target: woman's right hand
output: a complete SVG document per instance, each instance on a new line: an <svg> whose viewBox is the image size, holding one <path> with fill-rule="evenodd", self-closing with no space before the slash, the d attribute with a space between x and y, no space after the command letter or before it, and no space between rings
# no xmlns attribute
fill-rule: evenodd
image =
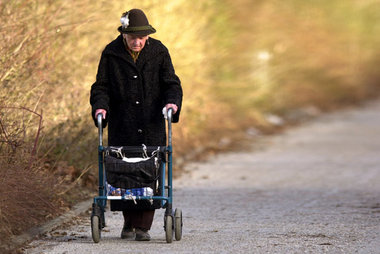
<svg viewBox="0 0 380 254"><path fill-rule="evenodd" d="M100 114L101 113L103 117L104 120L106 117L106 113L108 112L104 109L96 109L95 114L95 119L97 119L98 114Z"/></svg>

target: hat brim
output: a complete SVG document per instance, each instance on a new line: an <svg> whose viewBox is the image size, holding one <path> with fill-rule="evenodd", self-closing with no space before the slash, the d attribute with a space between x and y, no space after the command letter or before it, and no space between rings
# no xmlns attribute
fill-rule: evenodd
<svg viewBox="0 0 380 254"><path fill-rule="evenodd" d="M128 27L124 29L120 26L118 27L118 31L121 33L129 34L144 35L148 35L156 32L156 30L150 25L146 26L140 27Z"/></svg>

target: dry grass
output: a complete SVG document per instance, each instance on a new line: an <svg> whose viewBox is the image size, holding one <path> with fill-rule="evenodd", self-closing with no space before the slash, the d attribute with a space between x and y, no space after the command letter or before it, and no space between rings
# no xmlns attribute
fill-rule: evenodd
<svg viewBox="0 0 380 254"><path fill-rule="evenodd" d="M4 244L9 236L21 233L26 229L39 223L47 218L55 216L60 210L57 205L58 199L52 190L56 189L56 182L52 175L41 169L42 162L36 157L36 152L38 140L41 129L42 118L41 115L28 109L15 107L11 108L1 108L0 119L0 171L2 175L0 182L0 221L2 226L0 229L1 246Z"/></svg>
<svg viewBox="0 0 380 254"><path fill-rule="evenodd" d="M286 117L292 110L305 107L313 107L324 111L365 100L379 94L379 73L377 69L380 60L380 36L379 0L355 1L324 0L316 2L297 0L286 1L212 0L179 1L161 0L123 1L57 0L53 1L39 0L34 1L16 0L11 1L0 1L1 38L0 43L0 102L2 122L8 126L18 126L18 119L23 119L22 123L29 123L26 118L17 114L8 114L4 107L23 107L43 115L43 126L36 151L37 156L31 169L29 160L14 159L31 153L31 149L16 147L17 154L10 153L12 146L1 147L2 160L0 171L3 175L12 175L16 179L2 184L1 195L8 192L11 196L16 183L26 187L22 191L27 198L29 189L42 195L34 201L47 200L55 205L48 213L59 210L60 201L74 180L75 185L93 185L96 180L96 131L90 118L89 91L95 77L100 54L106 44L116 37L121 13L131 8L143 8L158 32L152 36L160 39L170 50L176 70L182 81L184 92L184 104L181 123L174 127L176 158L185 157L189 160L208 149L212 150L225 149L235 137L244 134L245 129L252 127L270 132L275 127L264 117L269 113ZM1 203L0 223L9 223L4 232L13 233L19 232L17 223L12 226L16 219L27 214L16 212L28 210L32 199L15 203L9 199ZM7 127L23 145L34 146L35 124L26 124L20 129ZM49 179L52 174L56 177L51 183L66 186L52 199L41 179ZM34 223L45 214L36 210Z"/></svg>
<svg viewBox="0 0 380 254"><path fill-rule="evenodd" d="M313 3L298 0L286 1L259 1L254 5L249 1L241 0L237 5L235 0L230 3L233 12L239 14L234 16L236 23L235 35L237 39L233 45L233 56L237 59L235 65L227 64L225 66L229 73L234 73L227 84L234 83L233 88L220 90L219 96L230 103L240 97L237 108L246 113L256 111L255 115L267 112L273 112L284 115L290 110L307 106L313 106L323 110L330 109L357 102L379 93L379 74L376 74L376 64L379 53L379 39L376 35L380 29L379 22L379 1L354 1L344 3L340 1L320 1ZM227 79L221 78L221 82L225 83ZM236 55L235 52L245 52Z"/></svg>

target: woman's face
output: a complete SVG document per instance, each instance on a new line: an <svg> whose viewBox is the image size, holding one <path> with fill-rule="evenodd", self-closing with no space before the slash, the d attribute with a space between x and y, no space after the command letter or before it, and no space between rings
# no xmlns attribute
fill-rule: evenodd
<svg viewBox="0 0 380 254"><path fill-rule="evenodd" d="M127 43L129 49L135 52L139 52L140 51L144 48L146 41L149 37L148 35L144 36L142 35L124 34L122 35Z"/></svg>

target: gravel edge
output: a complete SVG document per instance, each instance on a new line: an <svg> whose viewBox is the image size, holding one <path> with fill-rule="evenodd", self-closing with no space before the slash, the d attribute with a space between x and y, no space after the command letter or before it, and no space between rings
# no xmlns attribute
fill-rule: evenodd
<svg viewBox="0 0 380 254"><path fill-rule="evenodd" d="M72 220L77 216L87 211L91 208L93 202L93 198L89 199L81 202L73 206L73 208L69 211L56 218L53 219L42 225L32 228L26 232L20 235L13 236L10 240L6 246L0 246L0 249L7 251L12 252L21 247L40 236L54 230L61 225L68 222Z"/></svg>

